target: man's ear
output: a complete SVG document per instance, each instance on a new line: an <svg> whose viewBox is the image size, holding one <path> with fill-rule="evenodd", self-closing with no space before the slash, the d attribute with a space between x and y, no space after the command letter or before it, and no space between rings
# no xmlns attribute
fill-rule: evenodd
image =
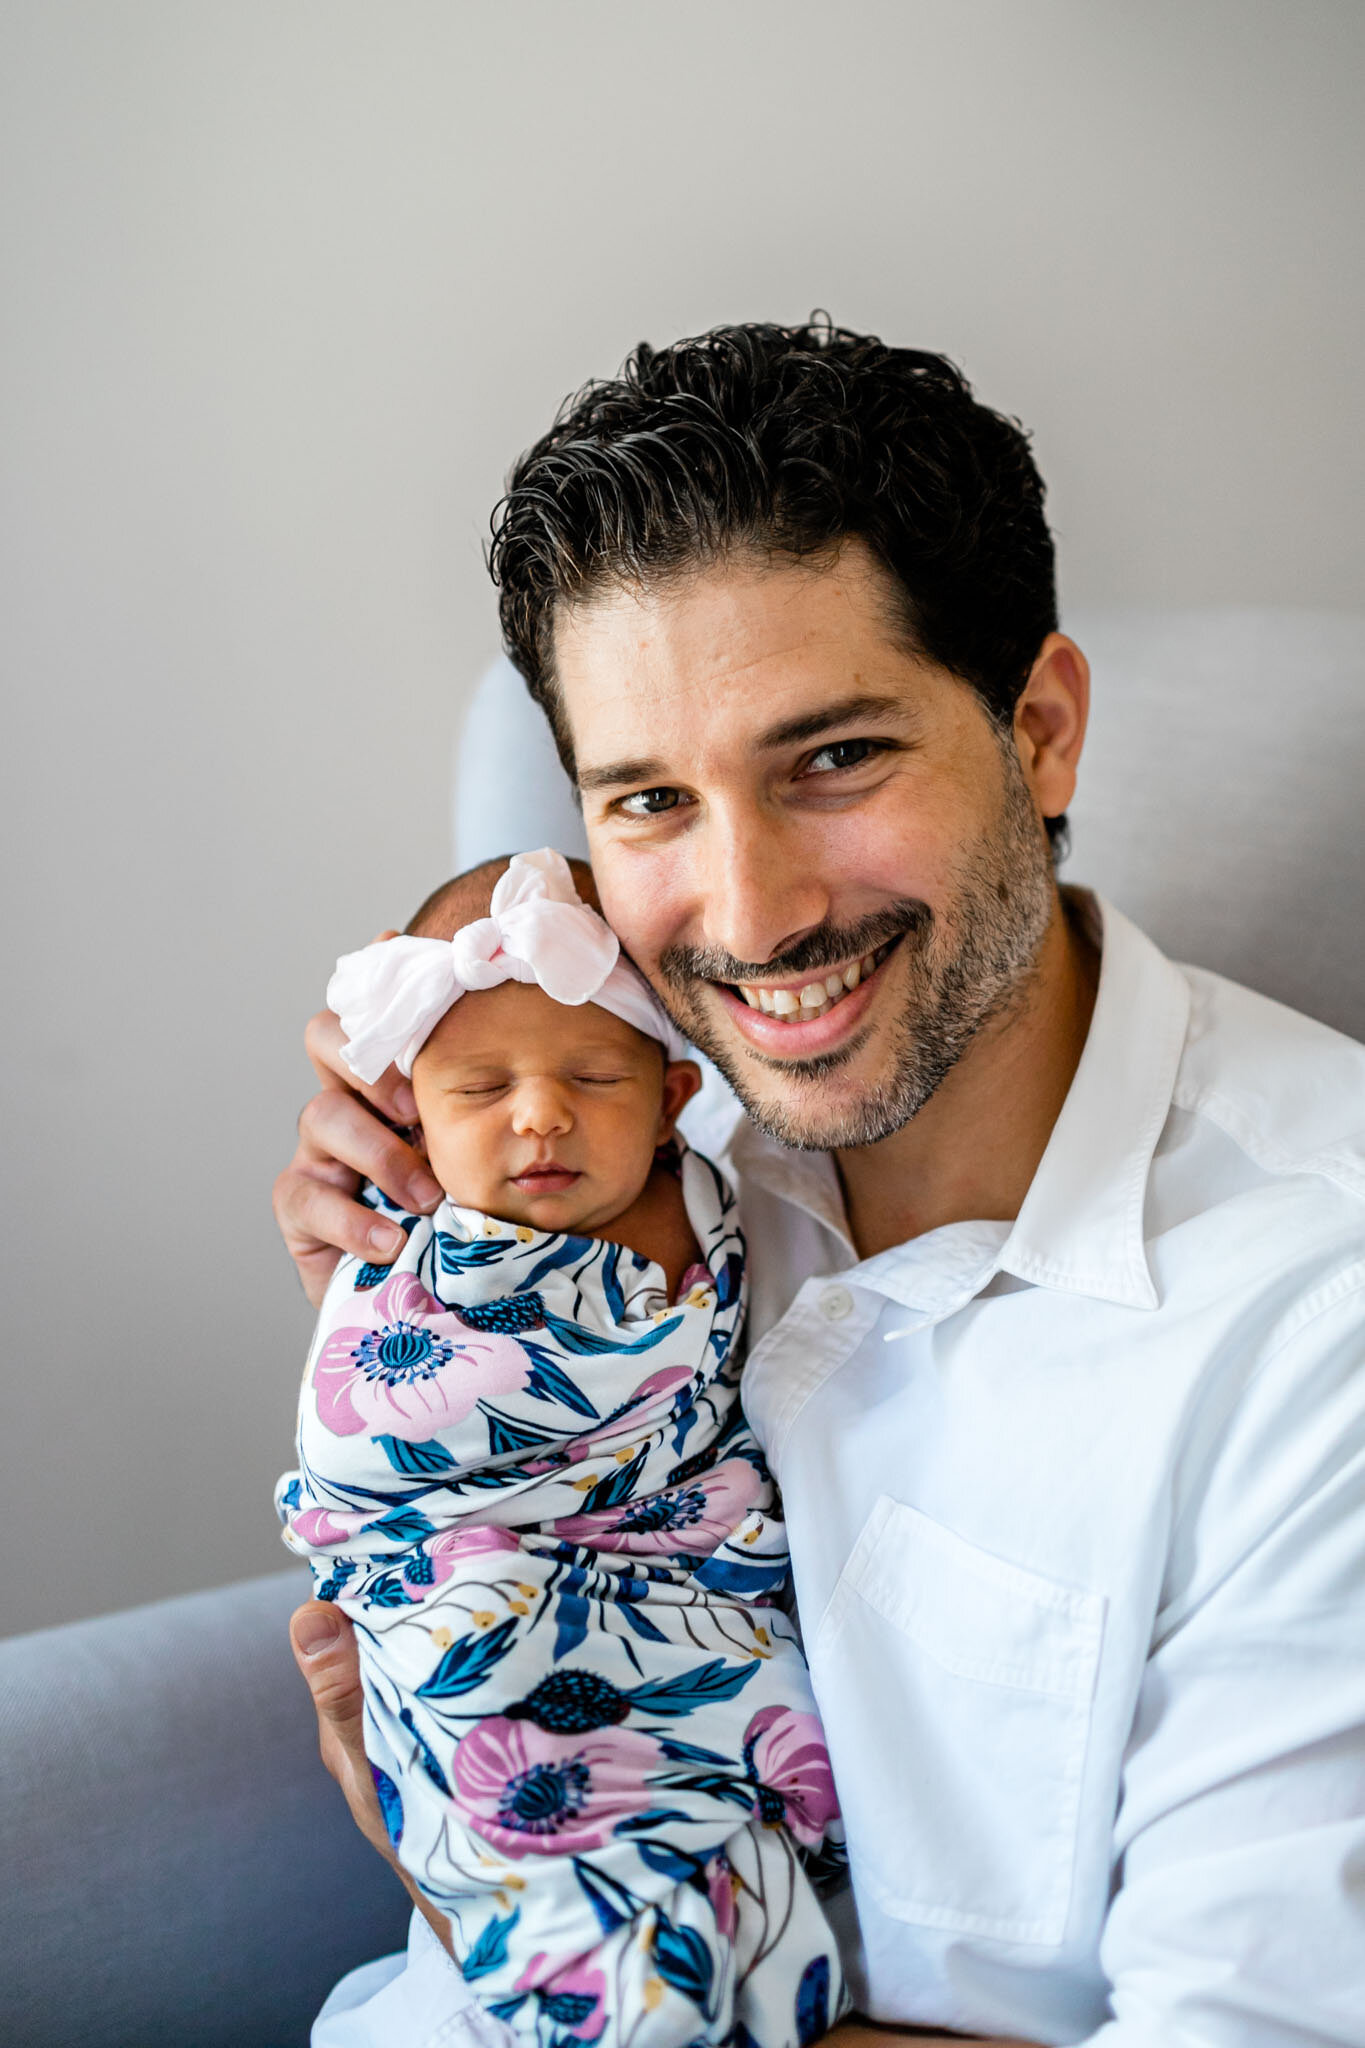
<svg viewBox="0 0 1365 2048"><path fill-rule="evenodd" d="M1044 639L1014 713L1014 740L1039 813L1045 818L1062 816L1073 798L1089 708L1089 664L1079 647L1065 634L1051 633Z"/></svg>
<svg viewBox="0 0 1365 2048"><path fill-rule="evenodd" d="M658 1144L666 1143L673 1135L677 1119L686 1105L702 1086L701 1072L695 1060L671 1061L665 1066Z"/></svg>

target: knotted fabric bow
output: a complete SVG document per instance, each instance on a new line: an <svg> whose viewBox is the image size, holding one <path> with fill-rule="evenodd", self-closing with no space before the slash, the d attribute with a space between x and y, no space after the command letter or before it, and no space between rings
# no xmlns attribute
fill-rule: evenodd
<svg viewBox="0 0 1365 2048"><path fill-rule="evenodd" d="M342 956L327 987L327 1005L338 1015L347 1037L340 1057L361 1082L374 1083L392 1063L410 1077L414 1060L440 1019L466 992L489 989L510 979L537 984L555 1001L574 1007L591 1001L662 1043L670 1060L686 1056L686 1046L638 972L620 957L619 941L602 918L580 899L565 858L547 848L514 856L494 888L489 915L459 928L450 941L405 935Z"/></svg>

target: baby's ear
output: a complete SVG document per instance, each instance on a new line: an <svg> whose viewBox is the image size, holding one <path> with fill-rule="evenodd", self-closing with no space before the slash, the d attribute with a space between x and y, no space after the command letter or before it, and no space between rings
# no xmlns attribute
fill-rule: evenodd
<svg viewBox="0 0 1365 2048"><path fill-rule="evenodd" d="M661 1144L673 1136L677 1119L686 1105L703 1085L699 1066L692 1060L670 1062L665 1066L659 1138Z"/></svg>

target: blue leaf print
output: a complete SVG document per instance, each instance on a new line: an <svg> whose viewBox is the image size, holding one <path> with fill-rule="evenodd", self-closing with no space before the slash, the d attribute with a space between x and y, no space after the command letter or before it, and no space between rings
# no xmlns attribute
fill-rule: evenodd
<svg viewBox="0 0 1365 2048"><path fill-rule="evenodd" d="M467 1982L481 1977L506 1964L508 1957L508 1940L520 1917L520 1909L516 1908L508 1917L491 1920L483 1929L461 1965L462 1974Z"/></svg>
<svg viewBox="0 0 1365 2048"><path fill-rule="evenodd" d="M432 1677L417 1689L418 1696L430 1700L443 1700L462 1696L477 1687L506 1653L517 1626L515 1618L510 1618L485 1632L460 1638L445 1653Z"/></svg>
<svg viewBox="0 0 1365 2048"><path fill-rule="evenodd" d="M296 1476L284 1490L280 1498L280 1505L281 1511L299 1508L302 1496L302 1481Z"/></svg>
<svg viewBox="0 0 1365 2048"><path fill-rule="evenodd" d="M401 1574L388 1571L372 1581L364 1590L365 1606L386 1609L404 1607L410 1604Z"/></svg>
<svg viewBox="0 0 1365 2048"><path fill-rule="evenodd" d="M646 1902L605 1872L594 1868L579 1857L572 1857L571 1862L576 1879L592 1906L604 1935L608 1935L644 1911Z"/></svg>
<svg viewBox="0 0 1365 2048"><path fill-rule="evenodd" d="M426 1773L439 1790L448 1798L452 1796L450 1787L434 1753L416 1726L411 1708L403 1707L398 1718L412 1737L417 1748L422 1765Z"/></svg>
<svg viewBox="0 0 1365 2048"><path fill-rule="evenodd" d="M697 1929L678 1927L660 1910L653 1938L653 1952L658 1974L692 2001L703 2013L707 2013L714 1974L713 1960L707 1943Z"/></svg>
<svg viewBox="0 0 1365 2048"><path fill-rule="evenodd" d="M317 1587L316 1597L323 1601L334 1601L357 1571L356 1562L349 1560L335 1560L330 1578Z"/></svg>
<svg viewBox="0 0 1365 2048"><path fill-rule="evenodd" d="M545 1275L551 1271L592 1257L599 1249L598 1243L593 1240L567 1235L543 1257L530 1273L519 1283L523 1287L534 1288Z"/></svg>
<svg viewBox="0 0 1365 2048"><path fill-rule="evenodd" d="M686 1715L713 1702L733 1699L749 1683L759 1669L758 1660L737 1666L728 1664L722 1659L715 1659L673 1678L651 1681L631 1689L632 1704L640 1711L661 1716Z"/></svg>
<svg viewBox="0 0 1365 2048"><path fill-rule="evenodd" d="M619 1342L582 1325L547 1311L545 1321L547 1329L565 1351L578 1356L603 1355L636 1355L652 1349L678 1328L683 1319L680 1315L665 1320L632 1341Z"/></svg>
<svg viewBox="0 0 1365 2048"><path fill-rule="evenodd" d="M801 2048L808 2048L829 2031L830 1966L826 1956L817 1956L810 1961L803 1972L797 1991L795 2014L798 2040Z"/></svg>
<svg viewBox="0 0 1365 2048"><path fill-rule="evenodd" d="M633 1498L637 1481L644 1467L647 1457L647 1447L635 1454L628 1465L617 1467L587 1493L578 1512L582 1514L596 1513L625 1503Z"/></svg>
<svg viewBox="0 0 1365 2048"><path fill-rule="evenodd" d="M510 2020L526 2002L529 1993L520 1993L491 2004L487 2009L494 2017L505 2020Z"/></svg>
<svg viewBox="0 0 1365 2048"><path fill-rule="evenodd" d="M557 1629L553 1655L556 1662L578 1648L588 1633L589 1603L579 1595L561 1592L557 1599L556 1610Z"/></svg>
<svg viewBox="0 0 1365 2048"><path fill-rule="evenodd" d="M619 1607L618 1612L635 1634L648 1641L666 1642L668 1638L647 1616L627 1601Z"/></svg>
<svg viewBox="0 0 1365 2048"><path fill-rule="evenodd" d="M679 1809L652 1808L637 1814L628 1816L616 1824L614 1832L618 1836L643 1831L652 1831L664 1825L680 1823L686 1825L691 1817Z"/></svg>
<svg viewBox="0 0 1365 2048"><path fill-rule="evenodd" d="M618 1278L618 1269L622 1248L618 1243L610 1243L607 1249L607 1256L603 1262L600 1274L608 1312L613 1322L620 1324L625 1314L625 1297Z"/></svg>
<svg viewBox="0 0 1365 2048"><path fill-rule="evenodd" d="M638 1854L647 1867L680 1883L705 1884L701 1860L672 1848L666 1844L642 1839L636 1845Z"/></svg>
<svg viewBox="0 0 1365 2048"><path fill-rule="evenodd" d="M558 1403L589 1419L599 1419L599 1412L587 1396L556 1362L551 1354L533 1342L524 1342L522 1347L533 1361L526 1390L539 1399Z"/></svg>
<svg viewBox="0 0 1365 2048"><path fill-rule="evenodd" d="M669 1736L662 1736L660 1740L660 1747L665 1757L673 1761L712 1766L725 1770L737 1769L736 1761L712 1750Z"/></svg>
<svg viewBox="0 0 1365 2048"><path fill-rule="evenodd" d="M749 1599L776 1590L784 1584L788 1576L788 1560L747 1563L736 1560L727 1560L714 1555L701 1563L692 1575L696 1582L712 1590L736 1594Z"/></svg>
<svg viewBox="0 0 1365 2048"><path fill-rule="evenodd" d="M498 1240L480 1239L465 1243L449 1232L436 1231L435 1238L440 1265L443 1271L453 1274L491 1264L504 1255L507 1247Z"/></svg>
<svg viewBox="0 0 1365 2048"><path fill-rule="evenodd" d="M365 1525L364 1533L383 1535L403 1544L413 1544L435 1533L433 1523L416 1508L400 1507L390 1511L380 1518Z"/></svg>
<svg viewBox="0 0 1365 2048"><path fill-rule="evenodd" d="M481 1401L478 1408L488 1422L489 1450L491 1455L498 1456L539 1449L559 1441L554 1433L537 1430L503 1415Z"/></svg>
<svg viewBox="0 0 1365 2048"><path fill-rule="evenodd" d="M456 1459L436 1438L414 1442L388 1435L381 1435L370 1439L381 1448L394 1470L407 1477L434 1477L456 1469Z"/></svg>
<svg viewBox="0 0 1365 2048"><path fill-rule="evenodd" d="M714 1276L717 1293L717 1302L720 1309L727 1309L738 1299L744 1271L744 1260L742 1254L732 1251L727 1256L719 1275Z"/></svg>
<svg viewBox="0 0 1365 2048"><path fill-rule="evenodd" d="M540 1991L537 1995L542 2009L556 2025L572 2028L582 2023L594 2010L598 2001L592 1994L584 1993Z"/></svg>
<svg viewBox="0 0 1365 2048"><path fill-rule="evenodd" d="M377 1794L386 1831L392 1847L397 1849L401 1842L403 1831L403 1812L400 1794L393 1780L375 1764L371 1763L370 1770Z"/></svg>
<svg viewBox="0 0 1365 2048"><path fill-rule="evenodd" d="M353 1291L363 1291L373 1289L388 1277L392 1269L391 1264L379 1264L367 1262L359 1267L353 1282Z"/></svg>

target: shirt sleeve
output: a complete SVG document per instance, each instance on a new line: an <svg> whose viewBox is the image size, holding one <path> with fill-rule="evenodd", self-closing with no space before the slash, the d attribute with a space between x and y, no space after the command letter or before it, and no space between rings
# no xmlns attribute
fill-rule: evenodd
<svg viewBox="0 0 1365 2048"><path fill-rule="evenodd" d="M1365 1277L1359 1267L1336 1284L1222 1412L1214 1398L1194 1421L1174 1488L1172 1545L1165 1594L1135 1711L1116 1826L1117 1886L1100 1949L1115 2016L1090 2039L1102 2048L1302 2048L1365 2043Z"/></svg>

